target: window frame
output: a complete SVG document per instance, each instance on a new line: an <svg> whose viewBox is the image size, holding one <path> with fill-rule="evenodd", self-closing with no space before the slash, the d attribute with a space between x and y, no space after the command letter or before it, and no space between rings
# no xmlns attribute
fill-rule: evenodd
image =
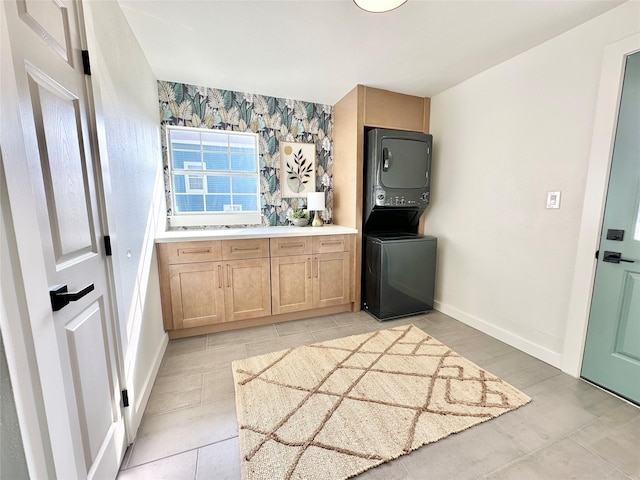
<svg viewBox="0 0 640 480"><path fill-rule="evenodd" d="M168 171L170 186L171 213L168 217L169 225L173 227L188 226L215 226L238 225L260 225L262 220L260 182L259 145L259 135L255 133L181 126L167 125L165 134L166 138ZM184 131L209 134L213 133L227 136L247 136L253 139L255 150L255 172L240 172L235 174L229 171L218 170L174 169L173 152L171 137L171 131ZM234 177L254 177L256 181L256 191L257 211L201 212L178 212L176 205L177 194L176 196L175 176L185 174L185 185L186 193L196 193L201 194L206 202L206 175L211 174L228 178L232 184ZM185 172L196 173L203 177L203 190L190 192L189 181ZM202 138L200 136L200 154L204 153ZM201 165L205 165L204 159ZM252 191L249 195L253 195Z"/></svg>

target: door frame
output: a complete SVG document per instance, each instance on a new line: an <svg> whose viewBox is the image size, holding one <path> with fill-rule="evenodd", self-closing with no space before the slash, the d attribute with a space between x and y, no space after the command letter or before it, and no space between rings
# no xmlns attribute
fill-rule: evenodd
<svg viewBox="0 0 640 480"><path fill-rule="evenodd" d="M595 277L596 264L595 253L599 247L609 180L625 66L627 56L640 51L640 34L635 34L606 46L604 50L599 87L593 126L592 140L575 265L561 365L561 370L575 377L580 376Z"/></svg>

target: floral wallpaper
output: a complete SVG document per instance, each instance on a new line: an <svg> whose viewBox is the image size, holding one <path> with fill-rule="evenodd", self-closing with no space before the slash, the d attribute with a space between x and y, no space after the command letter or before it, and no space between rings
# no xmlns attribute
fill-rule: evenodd
<svg viewBox="0 0 640 480"><path fill-rule="evenodd" d="M262 226L282 226L291 224L288 219L295 209L306 207L304 198L282 198L279 145L279 141L314 143L316 152L316 191L326 191L326 209L321 215L325 222L331 223L333 196L333 156L333 106L301 101L165 81L158 81L159 104L162 132L162 145L165 176L165 188L167 195L167 213L171 214L170 187L165 126L170 125L259 133L259 145Z"/></svg>

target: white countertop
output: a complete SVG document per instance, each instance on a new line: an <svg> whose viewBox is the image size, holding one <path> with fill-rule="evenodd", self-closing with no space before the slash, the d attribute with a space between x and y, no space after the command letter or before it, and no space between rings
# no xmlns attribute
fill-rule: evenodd
<svg viewBox="0 0 640 480"><path fill-rule="evenodd" d="M179 230L162 232L157 235L155 239L155 243L164 243L180 241L217 240L260 238L289 237L307 236L353 234L357 234L357 229L353 228L330 224L319 227L315 227L307 226L303 227L289 226L267 227L247 228L229 228L213 230Z"/></svg>

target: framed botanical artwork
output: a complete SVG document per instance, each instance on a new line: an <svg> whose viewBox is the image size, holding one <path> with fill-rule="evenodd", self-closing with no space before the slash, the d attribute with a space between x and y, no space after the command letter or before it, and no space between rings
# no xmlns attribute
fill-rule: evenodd
<svg viewBox="0 0 640 480"><path fill-rule="evenodd" d="M299 143L282 141L279 143L281 167L280 171L281 185L281 194L282 198L293 197L306 197L307 193L315 191L315 160L316 146L312 143Z"/></svg>

